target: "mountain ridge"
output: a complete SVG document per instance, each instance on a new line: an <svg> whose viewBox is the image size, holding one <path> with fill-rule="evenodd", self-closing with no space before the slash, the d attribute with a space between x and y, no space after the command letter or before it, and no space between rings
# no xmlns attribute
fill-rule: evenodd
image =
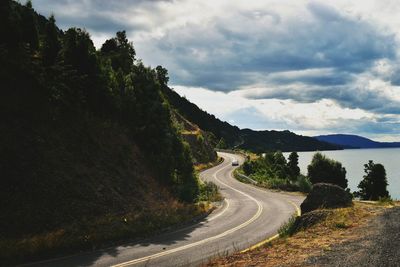
<svg viewBox="0 0 400 267"><path fill-rule="evenodd" d="M322 141L320 141L312 137L298 135L288 130L280 131L270 130L256 131L248 128L242 129L236 126L230 124L217 118L213 115L201 109L196 105L180 95L168 86L164 86L163 91L169 102L177 111L189 121L197 125L204 131L212 133L219 142L224 144L228 148L235 148L249 150L253 152L260 153L278 150L285 151L304 151L327 150L338 150L343 147Z"/></svg>
<svg viewBox="0 0 400 267"><path fill-rule="evenodd" d="M315 136L316 139L330 143L342 146L349 149L354 148L393 148L400 147L400 142L378 142L362 136L350 134L331 134L327 135L323 135Z"/></svg>

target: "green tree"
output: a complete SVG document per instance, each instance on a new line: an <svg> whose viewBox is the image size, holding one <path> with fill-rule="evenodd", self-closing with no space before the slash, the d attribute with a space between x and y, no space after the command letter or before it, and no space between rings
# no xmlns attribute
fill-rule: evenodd
<svg viewBox="0 0 400 267"><path fill-rule="evenodd" d="M116 33L116 37L105 41L101 48L101 54L111 60L111 64L114 70L117 71L120 69L122 70L124 74L128 74L131 70L135 59L136 53L132 43L127 39L125 31L120 31Z"/></svg>
<svg viewBox="0 0 400 267"><path fill-rule="evenodd" d="M70 65L82 75L96 75L99 71L99 65L97 61L96 50L92 41L89 35L86 31L79 28L70 28L65 32L63 40L63 46L62 53L63 59L66 65Z"/></svg>
<svg viewBox="0 0 400 267"><path fill-rule="evenodd" d="M308 176L312 184L321 183L329 183L338 185L343 188L347 188L348 182L346 178L346 171L340 162L330 159L326 157L320 153L315 153L311 163L308 167Z"/></svg>
<svg viewBox="0 0 400 267"><path fill-rule="evenodd" d="M226 149L227 147L226 143L224 138L222 137L219 141L216 146L216 148L222 149Z"/></svg>
<svg viewBox="0 0 400 267"><path fill-rule="evenodd" d="M37 23L34 11L32 7L32 3L30 0L26 2L25 8L22 14L22 35L25 42L29 44L29 47L31 51L37 50L39 46L39 41L38 34Z"/></svg>
<svg viewBox="0 0 400 267"><path fill-rule="evenodd" d="M46 23L45 30L44 40L43 43L42 52L43 64L46 66L51 66L55 64L57 57L57 56L61 49L61 43L59 39L59 35L58 30L55 24L55 19L54 15L51 15Z"/></svg>
<svg viewBox="0 0 400 267"><path fill-rule="evenodd" d="M161 85L166 86L168 83L169 79L168 74L168 70L164 68L161 66L157 66L156 68L157 78L160 84Z"/></svg>
<svg viewBox="0 0 400 267"><path fill-rule="evenodd" d="M253 170L251 162L252 161L246 160L244 163L242 168L245 174L245 175L249 175L253 173Z"/></svg>
<svg viewBox="0 0 400 267"><path fill-rule="evenodd" d="M293 152L289 155L288 160L288 165L290 173L291 180L292 179L296 179L300 174L300 169L298 165L299 162L298 161L299 157L297 153L298 152Z"/></svg>
<svg viewBox="0 0 400 267"><path fill-rule="evenodd" d="M382 164L376 164L371 160L366 164L364 164L364 169L365 175L363 176L363 180L359 183L358 187L361 190L357 192L358 196L365 200L377 200L382 197L389 197L389 194L387 190L387 185L388 185L385 168Z"/></svg>
<svg viewBox="0 0 400 267"><path fill-rule="evenodd" d="M278 178L282 179L286 179L289 175L289 170L287 166L287 162L281 151L278 151L273 154L273 161L272 170Z"/></svg>

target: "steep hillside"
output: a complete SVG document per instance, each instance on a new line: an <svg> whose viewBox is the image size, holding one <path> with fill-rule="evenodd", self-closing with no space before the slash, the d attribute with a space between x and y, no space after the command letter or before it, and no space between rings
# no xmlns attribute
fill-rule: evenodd
<svg viewBox="0 0 400 267"><path fill-rule="evenodd" d="M175 111L173 113L174 120L179 131L184 141L189 144L193 161L195 165L213 162L217 161L217 154L214 149L217 143L215 136L211 133L203 131L196 125L192 123L187 120L181 115Z"/></svg>
<svg viewBox="0 0 400 267"><path fill-rule="evenodd" d="M218 119L213 115L206 112L202 110L196 105L192 103L185 98L181 96L171 89L167 87L163 87L163 91L171 105L183 116L188 120L194 123L199 126L202 130L213 133L219 141L222 137L230 148L231 147L238 145L242 142L240 135L240 129L237 127L229 124Z"/></svg>
<svg viewBox="0 0 400 267"><path fill-rule="evenodd" d="M5 0L0 5L0 71L0 174L0 266L6 257L21 260L23 256L38 256L42 253L56 252L64 248L92 248L106 241L144 236L197 215L203 209L194 204L199 194L199 184L194 172L190 149L184 141L174 123L173 110L163 95L157 71L145 66L137 60L134 48L123 31L105 42L100 50L96 50L89 35L84 29L72 28L64 32L57 28L54 17L47 19L37 14L33 9L30 2L23 6L13 1Z"/></svg>
<svg viewBox="0 0 400 267"><path fill-rule="evenodd" d="M315 138L321 141L322 141L342 146L346 148L383 148L400 147L400 142L377 142L367 138L360 136L355 135L339 134L333 134L329 135L325 135L317 136Z"/></svg>
<svg viewBox="0 0 400 267"><path fill-rule="evenodd" d="M209 114L172 90L166 87L163 91L174 108L188 120L198 125L203 130L213 133L218 140L223 140L227 147L234 148L232 147L250 150L254 152L263 152L272 150L291 151L333 150L342 148L340 146L320 141L311 137L300 136L288 131L256 131L248 129L240 129L220 120L213 115Z"/></svg>

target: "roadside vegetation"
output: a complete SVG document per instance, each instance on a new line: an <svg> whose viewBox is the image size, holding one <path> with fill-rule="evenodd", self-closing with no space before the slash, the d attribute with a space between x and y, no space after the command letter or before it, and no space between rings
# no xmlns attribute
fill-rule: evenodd
<svg viewBox="0 0 400 267"><path fill-rule="evenodd" d="M259 186L261 186L272 189L277 189L287 191L292 191L309 192L311 188L311 184L308 178L300 174L300 170L298 166L298 155L296 152L292 152L289 157L289 162L286 159L280 151L276 152L268 152L261 156L257 157L248 158L238 171L243 174L256 181Z"/></svg>

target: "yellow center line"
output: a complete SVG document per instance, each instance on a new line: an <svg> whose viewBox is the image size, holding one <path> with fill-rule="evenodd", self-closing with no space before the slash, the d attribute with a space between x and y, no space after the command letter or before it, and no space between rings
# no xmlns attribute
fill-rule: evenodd
<svg viewBox="0 0 400 267"><path fill-rule="evenodd" d="M227 164L226 166L215 172L213 176L215 180L227 187L245 196L254 201L258 205L258 209L254 216L247 221L237 226L222 233L202 240L182 246L176 248L161 252L155 254L140 258L129 261L114 265L111 267L123 267L132 265L148 261L152 259L158 258L164 256L203 244L223 237L233 233L245 227L250 224L257 219L261 215L263 208L259 201L253 197L243 192L228 185L217 178L216 175L220 172L231 165ZM233 158L227 156L231 159Z"/></svg>
<svg viewBox="0 0 400 267"><path fill-rule="evenodd" d="M208 219L207 220L207 221L211 221L214 220L224 214L228 209L230 205L230 202L226 199L224 199L224 202L226 202L226 206L225 207L221 212L214 216Z"/></svg>
<svg viewBox="0 0 400 267"><path fill-rule="evenodd" d="M245 253L249 251L253 250L262 246L265 244L270 242L278 238L279 236L279 234L277 234L264 240L248 248L241 251L239 252L241 253ZM299 207L292 201L291 200L287 200L288 202L294 206L296 210L297 216L301 216L301 211Z"/></svg>

